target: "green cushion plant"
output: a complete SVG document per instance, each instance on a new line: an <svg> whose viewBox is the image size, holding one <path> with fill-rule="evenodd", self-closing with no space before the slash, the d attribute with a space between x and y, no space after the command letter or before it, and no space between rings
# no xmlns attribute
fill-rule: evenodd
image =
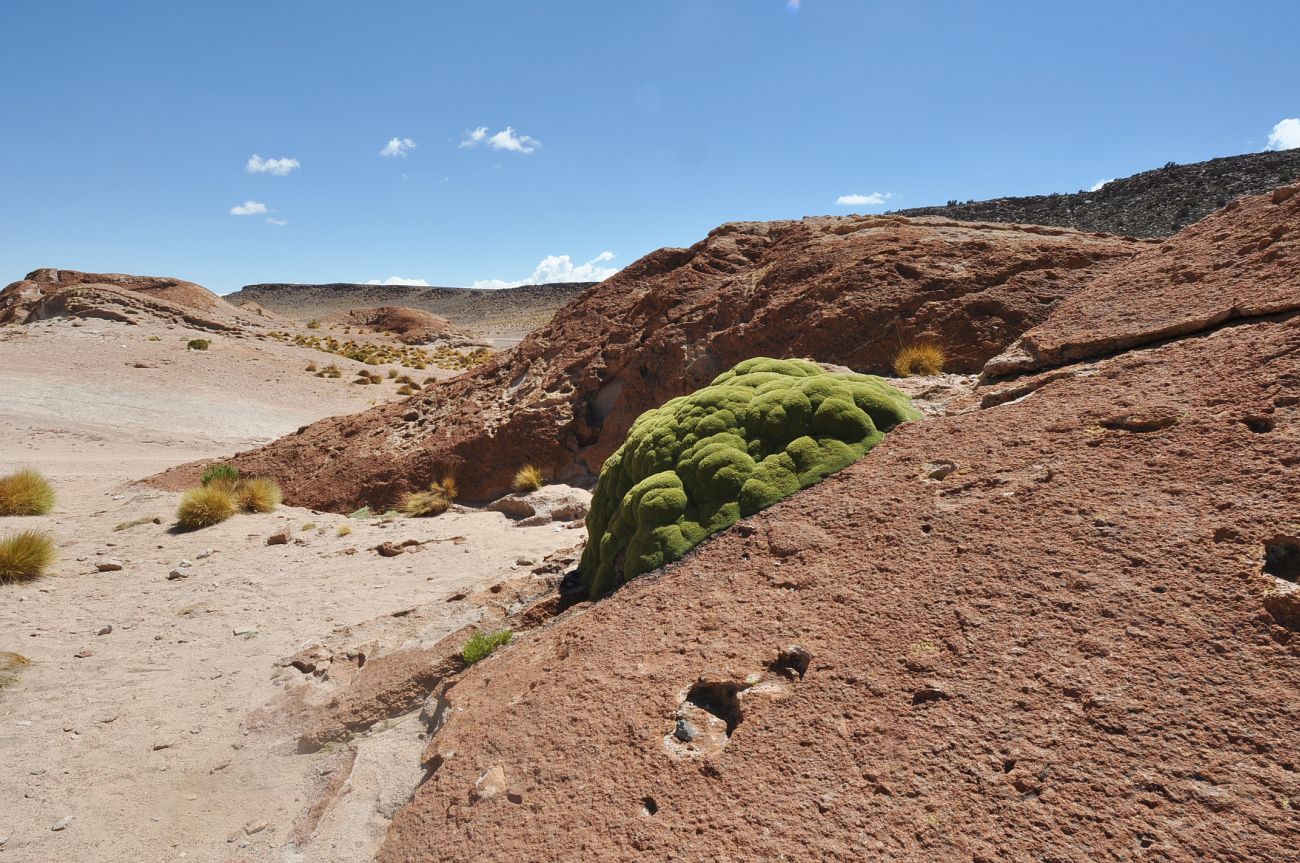
<svg viewBox="0 0 1300 863"><path fill-rule="evenodd" d="M921 416L908 397L877 376L828 372L809 361L756 358L744 361L703 388L644 413L633 424L624 443L603 465L586 522L589 536L578 570L590 596L596 597L641 574L678 559L705 538L852 464L883 439L886 430Z"/></svg>

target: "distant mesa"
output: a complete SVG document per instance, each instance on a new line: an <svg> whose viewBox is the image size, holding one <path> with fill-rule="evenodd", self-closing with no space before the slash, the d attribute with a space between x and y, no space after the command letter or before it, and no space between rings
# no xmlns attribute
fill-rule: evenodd
<svg viewBox="0 0 1300 863"><path fill-rule="evenodd" d="M529 331L547 322L556 311L584 291L595 288L595 283L581 282L521 286L515 288L491 289L338 283L316 284L273 283L248 285L224 298L233 303L252 301L272 312L300 322L324 318L345 312L380 307L400 307L427 312L449 321L456 327L483 337L503 337L516 340Z"/></svg>

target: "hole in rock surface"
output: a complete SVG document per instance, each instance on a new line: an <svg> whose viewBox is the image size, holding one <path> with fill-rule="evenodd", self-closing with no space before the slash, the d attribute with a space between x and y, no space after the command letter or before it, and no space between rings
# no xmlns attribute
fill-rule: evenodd
<svg viewBox="0 0 1300 863"><path fill-rule="evenodd" d="M1295 583L1300 581L1300 542L1289 538L1280 538L1266 544L1265 551L1264 572L1289 582Z"/></svg>
<svg viewBox="0 0 1300 863"><path fill-rule="evenodd" d="M726 733L729 738L742 719L739 694L747 688L746 684L727 682L714 682L700 681L691 687L687 695L686 702L722 720L726 726Z"/></svg>

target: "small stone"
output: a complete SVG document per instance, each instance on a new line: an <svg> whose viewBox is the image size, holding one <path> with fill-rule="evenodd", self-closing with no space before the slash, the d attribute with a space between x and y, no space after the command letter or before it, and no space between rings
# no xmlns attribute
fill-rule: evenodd
<svg viewBox="0 0 1300 863"><path fill-rule="evenodd" d="M96 634L100 636L106 635L112 633L114 627L110 624L102 627L98 630Z"/></svg>
<svg viewBox="0 0 1300 863"><path fill-rule="evenodd" d="M377 546L373 549L378 552L380 556L389 557L394 557L403 553L405 549L390 542L384 542Z"/></svg>
<svg viewBox="0 0 1300 863"><path fill-rule="evenodd" d="M83 648L77 652L73 654L75 658L87 658L93 655L93 652L87 648Z"/></svg>
<svg viewBox="0 0 1300 863"><path fill-rule="evenodd" d="M174 744L170 741L155 741L152 745L152 751L158 751L171 748Z"/></svg>
<svg viewBox="0 0 1300 863"><path fill-rule="evenodd" d="M258 631L256 626L248 625L240 626L233 629L233 635L240 636L255 635Z"/></svg>
<svg viewBox="0 0 1300 863"><path fill-rule="evenodd" d="M51 828L52 831L62 831L69 827L74 820L72 815L66 815L54 824Z"/></svg>
<svg viewBox="0 0 1300 863"><path fill-rule="evenodd" d="M535 565L535 561L533 559L526 557L521 557L516 560L516 565L521 566L531 566Z"/></svg>
<svg viewBox="0 0 1300 863"><path fill-rule="evenodd" d="M123 568L123 564L120 560L111 558L100 559L96 564L96 569L100 572L121 571Z"/></svg>
<svg viewBox="0 0 1300 863"><path fill-rule="evenodd" d="M210 769L210 773L214 773L222 771L229 767L232 762L229 760L225 760L215 765Z"/></svg>
<svg viewBox="0 0 1300 863"><path fill-rule="evenodd" d="M211 556L215 553L214 549L208 548L201 552L196 555L196 559L205 559Z"/></svg>
<svg viewBox="0 0 1300 863"><path fill-rule="evenodd" d="M167 576L168 580L174 580L187 578L191 574L188 567L177 567L170 570Z"/></svg>
<svg viewBox="0 0 1300 863"><path fill-rule="evenodd" d="M507 781L503 765L497 764L488 769L476 782L475 789L471 793L474 799L489 799L505 792L508 788Z"/></svg>
<svg viewBox="0 0 1300 863"><path fill-rule="evenodd" d="M267 546L288 544L290 538L290 532L286 530L272 535L267 538L266 542Z"/></svg>
<svg viewBox="0 0 1300 863"><path fill-rule="evenodd" d="M255 820L246 824L243 829L246 835L252 835L260 832L266 829L269 825L267 821L263 820Z"/></svg>

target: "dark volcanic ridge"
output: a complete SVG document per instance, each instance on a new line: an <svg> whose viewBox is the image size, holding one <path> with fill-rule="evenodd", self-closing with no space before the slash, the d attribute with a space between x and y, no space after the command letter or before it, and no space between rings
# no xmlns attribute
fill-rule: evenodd
<svg viewBox="0 0 1300 863"><path fill-rule="evenodd" d="M1186 165L1173 164L1110 182L1097 191L1002 198L900 210L896 213L909 216L937 215L964 221L987 221L1046 225L1146 238L1170 236L1242 196L1257 195L1300 179L1300 149L1285 151L1256 153L1219 158Z"/></svg>

